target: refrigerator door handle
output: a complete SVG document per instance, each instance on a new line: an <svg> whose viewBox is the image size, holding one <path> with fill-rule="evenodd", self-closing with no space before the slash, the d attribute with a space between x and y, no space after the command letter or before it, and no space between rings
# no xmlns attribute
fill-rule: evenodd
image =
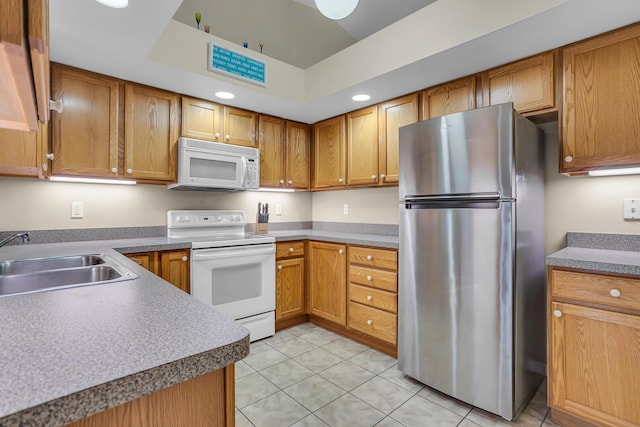
<svg viewBox="0 0 640 427"><path fill-rule="evenodd" d="M510 201L502 200L497 200L450 200L432 201L416 202L407 200L402 205L407 209L500 209L502 203Z"/></svg>
<svg viewBox="0 0 640 427"><path fill-rule="evenodd" d="M495 201L503 199L499 193L474 193L472 194L453 194L431 195L414 195L406 196L403 201L413 203L417 203L435 201L443 201L447 200L456 201Z"/></svg>

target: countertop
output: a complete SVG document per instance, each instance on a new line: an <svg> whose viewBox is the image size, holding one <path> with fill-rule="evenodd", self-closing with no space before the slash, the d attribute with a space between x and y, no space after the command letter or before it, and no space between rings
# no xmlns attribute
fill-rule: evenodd
<svg viewBox="0 0 640 427"><path fill-rule="evenodd" d="M597 272L636 275L640 275L640 235L632 235L601 233L590 233L568 232L567 237L567 247L556 252L546 257L546 265L589 270Z"/></svg>
<svg viewBox="0 0 640 427"><path fill-rule="evenodd" d="M118 253L185 248L191 247L189 242L165 238L144 238L127 240L8 246L0 249L0 260L82 254L103 253L114 257L140 277L129 281L4 297L0 298L0 426L59 426L147 394L229 365L245 357L249 350L248 330L134 263Z"/></svg>
<svg viewBox="0 0 640 427"><path fill-rule="evenodd" d="M399 245L397 236L377 234L353 233L349 233L317 230L313 229L303 229L299 230L272 231L265 235L274 237L277 242L283 241L302 240L306 239L338 243L363 245L397 249Z"/></svg>

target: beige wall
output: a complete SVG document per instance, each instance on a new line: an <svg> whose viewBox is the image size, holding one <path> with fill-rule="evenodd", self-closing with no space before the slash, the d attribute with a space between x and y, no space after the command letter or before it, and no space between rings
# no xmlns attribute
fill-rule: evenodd
<svg viewBox="0 0 640 427"><path fill-rule="evenodd" d="M399 224L398 187L386 187L384 188L368 188L353 190L331 191L313 193L313 206L312 217L314 221L385 224ZM348 215L343 213L344 203L349 205Z"/></svg>
<svg viewBox="0 0 640 427"><path fill-rule="evenodd" d="M270 222L301 221L311 221L311 193L278 193L256 192L228 193L183 192L168 190L162 186L148 185L129 186L63 183L14 178L0 178L0 231L108 227L151 226L166 225L166 211L172 209L239 209L247 211L248 222L255 222L258 201L270 204ZM84 219L71 219L71 201L84 201ZM275 216L275 204L282 204L283 215Z"/></svg>

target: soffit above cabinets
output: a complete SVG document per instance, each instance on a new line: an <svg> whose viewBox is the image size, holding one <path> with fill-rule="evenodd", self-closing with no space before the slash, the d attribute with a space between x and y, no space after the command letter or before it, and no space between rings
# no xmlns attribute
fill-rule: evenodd
<svg viewBox="0 0 640 427"><path fill-rule="evenodd" d="M366 92L372 95L371 104L467 75L635 22L640 20L640 9L636 0L484 0L440 0L432 2L369 36L306 68L293 66L286 62L253 52L267 64L267 87L257 86L207 71L207 41L214 41L242 49L239 45L202 31L208 15L202 11L201 31L195 30L195 20L189 25L173 20L181 6L181 0L135 0L126 9L109 9L94 1L57 0L50 3L51 57L53 61L214 101L214 91L224 90L236 93L236 98L226 104L309 123L361 108L350 99L356 93ZM311 0L297 0L290 8L308 8ZM373 0L360 0L359 8L378 2ZM342 32L355 39L349 32L346 18ZM255 46L256 41L249 41L249 51ZM264 53L270 47L265 42Z"/></svg>

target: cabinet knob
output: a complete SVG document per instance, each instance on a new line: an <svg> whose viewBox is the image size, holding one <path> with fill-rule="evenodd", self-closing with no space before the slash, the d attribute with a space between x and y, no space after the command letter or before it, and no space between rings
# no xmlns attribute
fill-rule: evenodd
<svg viewBox="0 0 640 427"><path fill-rule="evenodd" d="M385 180L386 176L385 174L380 174L380 176L381 180Z"/></svg>
<svg viewBox="0 0 640 427"><path fill-rule="evenodd" d="M278 265L277 269L278 267L278 270L282 270L283 266L282 268L282 265Z"/></svg>
<svg viewBox="0 0 640 427"><path fill-rule="evenodd" d="M291 185L293 184L293 181L292 180L288 180L288 184Z"/></svg>
<svg viewBox="0 0 640 427"><path fill-rule="evenodd" d="M62 113L64 108L63 101L61 100L56 101L50 100L49 101L49 109L55 111L59 113Z"/></svg>
<svg viewBox="0 0 640 427"><path fill-rule="evenodd" d="M559 318L562 317L562 312L559 310L554 310L553 313L554 316Z"/></svg>
<svg viewBox="0 0 640 427"><path fill-rule="evenodd" d="M610 294L612 297L616 297L616 298L621 296L621 291L617 289L614 288L610 290Z"/></svg>
<svg viewBox="0 0 640 427"><path fill-rule="evenodd" d="M290 247L289 250L290 253L293 253L294 252L294 248L292 247Z"/></svg>
<svg viewBox="0 0 640 427"><path fill-rule="evenodd" d="M279 179L279 184L284 184L284 180L282 178L280 181Z"/></svg>
<svg viewBox="0 0 640 427"><path fill-rule="evenodd" d="M220 132L219 134L218 132L214 134L215 140L219 140L220 136Z"/></svg>
<svg viewBox="0 0 640 427"><path fill-rule="evenodd" d="M369 261L373 260L373 256L369 255L366 257L368 261Z"/></svg>
<svg viewBox="0 0 640 427"><path fill-rule="evenodd" d="M116 169L115 167L111 169L111 171L114 175L115 174L117 173L117 167Z"/></svg>
<svg viewBox="0 0 640 427"><path fill-rule="evenodd" d="M372 301L373 297L370 295L368 295L367 298L368 301Z"/></svg>
<svg viewBox="0 0 640 427"><path fill-rule="evenodd" d="M573 161L573 157L571 156L566 156L564 159L565 162L567 163L571 163Z"/></svg>
<svg viewBox="0 0 640 427"><path fill-rule="evenodd" d="M186 261L184 262L188 261L188 257L187 256L183 256L182 259L182 261Z"/></svg>
<svg viewBox="0 0 640 427"><path fill-rule="evenodd" d="M344 250L342 249L341 249L337 252L340 254L344 254Z"/></svg>
<svg viewBox="0 0 640 427"><path fill-rule="evenodd" d="M230 141L231 137L228 133L226 136L225 134L225 139L226 141Z"/></svg>
<svg viewBox="0 0 640 427"><path fill-rule="evenodd" d="M366 277L367 281L372 281L373 277L369 275Z"/></svg>
<svg viewBox="0 0 640 427"><path fill-rule="evenodd" d="M371 176L372 180L376 180L377 178L377 176L375 175L373 175Z"/></svg>
<svg viewBox="0 0 640 427"><path fill-rule="evenodd" d="M373 322L373 321L369 319L368 321L367 319L367 325L371 326Z"/></svg>
<svg viewBox="0 0 640 427"><path fill-rule="evenodd" d="M339 178L338 182L341 183L345 182L344 181L344 179L343 178Z"/></svg>
<svg viewBox="0 0 640 427"><path fill-rule="evenodd" d="M46 159L50 160L54 160L54 154L52 153L47 153L46 155Z"/></svg>
<svg viewBox="0 0 640 427"><path fill-rule="evenodd" d="M130 168L128 168L126 172L128 173L126 174L132 174L133 170Z"/></svg>

